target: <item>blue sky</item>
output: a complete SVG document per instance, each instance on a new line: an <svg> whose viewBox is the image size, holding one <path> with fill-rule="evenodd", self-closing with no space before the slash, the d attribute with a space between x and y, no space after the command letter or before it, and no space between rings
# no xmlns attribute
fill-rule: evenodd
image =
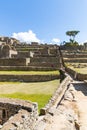
<svg viewBox="0 0 87 130"><path fill-rule="evenodd" d="M22 41L28 41L32 39L32 40L41 42L50 43L58 42L58 38L60 41L60 42L64 41L68 41L69 38L65 33L70 30L78 30L81 32L76 36L76 40L80 43L86 41L87 41L87 0L0 0L0 35L3 36L13 36L17 38Z"/></svg>

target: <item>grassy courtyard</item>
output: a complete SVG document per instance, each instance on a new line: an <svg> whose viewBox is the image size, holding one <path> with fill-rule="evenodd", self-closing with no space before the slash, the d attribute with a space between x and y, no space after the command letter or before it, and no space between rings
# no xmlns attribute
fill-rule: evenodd
<svg viewBox="0 0 87 130"><path fill-rule="evenodd" d="M52 80L54 81L41 82L37 83L39 82L33 83L29 83L13 82L0 82L0 97L4 97L15 98L26 100L29 100L33 102L37 102L39 106L39 109L43 107L44 107L44 106L48 101L56 90L59 85L59 80Z"/></svg>

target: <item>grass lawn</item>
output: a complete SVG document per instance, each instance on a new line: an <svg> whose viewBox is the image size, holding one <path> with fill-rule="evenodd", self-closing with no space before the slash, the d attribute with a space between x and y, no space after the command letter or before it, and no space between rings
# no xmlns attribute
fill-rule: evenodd
<svg viewBox="0 0 87 130"><path fill-rule="evenodd" d="M33 102L37 102L39 107L39 111L40 109L40 108L44 107L44 106L48 101L56 90L59 85L59 80L54 80L52 81L43 82L37 83L39 82L33 83L28 83L12 82L0 82L0 97L4 97L15 98L26 100L29 100Z"/></svg>
<svg viewBox="0 0 87 130"><path fill-rule="evenodd" d="M79 73L83 74L87 74L87 67L83 68L71 68L74 70Z"/></svg>
<svg viewBox="0 0 87 130"><path fill-rule="evenodd" d="M7 75L9 74L14 75L12 74L17 75L54 75L58 74L59 76L59 71L57 70L53 71L0 71L0 74L7 74Z"/></svg>
<svg viewBox="0 0 87 130"><path fill-rule="evenodd" d="M87 63L66 63L65 65L70 68L74 70L79 73L83 74L87 74Z"/></svg>

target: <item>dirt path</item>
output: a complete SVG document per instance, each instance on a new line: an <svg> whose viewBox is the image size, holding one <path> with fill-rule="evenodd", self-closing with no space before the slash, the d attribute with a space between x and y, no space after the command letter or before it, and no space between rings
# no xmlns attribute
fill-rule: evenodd
<svg viewBox="0 0 87 130"><path fill-rule="evenodd" d="M75 84L74 86L77 91L76 92L77 103L79 118L80 130L87 130L87 84L85 83L77 83L79 84Z"/></svg>

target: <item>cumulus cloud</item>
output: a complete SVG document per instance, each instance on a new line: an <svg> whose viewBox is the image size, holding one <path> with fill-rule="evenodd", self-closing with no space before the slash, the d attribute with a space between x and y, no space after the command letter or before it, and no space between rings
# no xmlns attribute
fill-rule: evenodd
<svg viewBox="0 0 87 130"><path fill-rule="evenodd" d="M17 39L21 41L22 42L28 42L26 43L33 42L38 42L39 44L40 40L41 39L38 39L35 33L31 30L27 31L29 32L24 32L14 33L13 32L12 37Z"/></svg>
<svg viewBox="0 0 87 130"><path fill-rule="evenodd" d="M87 40L86 40L82 43L87 43Z"/></svg>
<svg viewBox="0 0 87 130"><path fill-rule="evenodd" d="M53 38L52 41L52 42L59 43L60 41L61 40L57 38Z"/></svg>

